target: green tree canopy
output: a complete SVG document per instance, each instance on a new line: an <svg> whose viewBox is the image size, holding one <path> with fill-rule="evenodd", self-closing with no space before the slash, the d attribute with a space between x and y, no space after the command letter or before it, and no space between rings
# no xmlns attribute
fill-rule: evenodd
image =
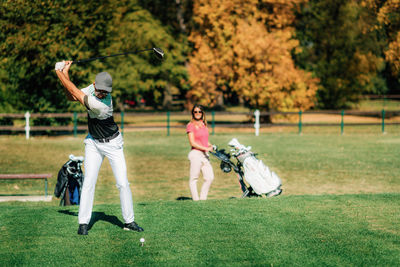
<svg viewBox="0 0 400 267"><path fill-rule="evenodd" d="M320 80L320 87L318 91L319 107L334 109L346 107L349 102L357 102L363 93L379 93L387 91L386 80L379 74L385 69L385 62L383 56L384 39L381 31L375 28L377 24L377 19L374 13L356 0L347 1L347 0L330 1L310 0L299 13L297 23L297 36L301 43L303 52L297 58L297 63L303 68L314 72Z"/></svg>
<svg viewBox="0 0 400 267"><path fill-rule="evenodd" d="M74 65L71 70L71 78L78 87L84 87L93 81L97 71L108 71L113 77L116 108L121 108L125 100L138 100L143 97L148 104L156 108L169 107L173 96L187 97L189 103L198 102L211 106L227 103L245 103L253 107L282 110L305 109L313 107L316 97L319 107L332 109L346 107L348 103L358 101L361 95L371 93L383 94L388 92L398 94L400 81L400 5L398 0L343 0L333 1L311 0L214 0L177 0L173 1L151 0L124 0L118 1L48 0L38 1L16 0L3 0L0 4L0 112L13 112L29 110L35 112L63 112L82 108L67 101L54 72L54 63L63 60L76 60L156 47L164 49L166 56L163 62L155 60L151 53L134 54Z"/></svg>
<svg viewBox="0 0 400 267"><path fill-rule="evenodd" d="M67 102L54 73L54 64L58 61L70 59L75 60L136 50L158 46L165 50L166 58L162 64L151 57L151 53L146 53L119 57L72 66L71 78L79 88L93 81L97 71L109 71L114 80L115 97L120 100L133 98L139 94L147 98L148 102L156 106L162 106L165 91L179 92L185 89L184 81L187 76L184 66L186 47L183 35L180 39L171 34L171 27L163 24L149 12L141 7L135 0L88 2L83 0L61 1L18 1L3 1L0 5L0 26L2 30L0 34L0 109L7 112L25 110L49 112L61 112L76 107Z"/></svg>

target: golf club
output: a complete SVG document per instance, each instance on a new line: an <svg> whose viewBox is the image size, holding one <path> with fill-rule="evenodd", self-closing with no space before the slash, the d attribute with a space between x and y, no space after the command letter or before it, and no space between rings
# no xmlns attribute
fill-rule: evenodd
<svg viewBox="0 0 400 267"><path fill-rule="evenodd" d="M96 57L92 58L74 61L72 63L76 64L83 63L96 60L103 59L110 57L114 57L124 55L131 54L135 54L147 51L153 51L153 52L157 59L162 60L164 56L164 51L160 48L150 48L152 49L147 49L135 51L126 52L112 55Z"/></svg>

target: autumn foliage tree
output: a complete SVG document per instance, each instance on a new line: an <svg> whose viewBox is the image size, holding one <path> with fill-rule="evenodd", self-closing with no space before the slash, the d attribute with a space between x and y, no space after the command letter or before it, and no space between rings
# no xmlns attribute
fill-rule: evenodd
<svg viewBox="0 0 400 267"><path fill-rule="evenodd" d="M189 59L189 77L192 88L187 95L189 103L200 103L211 107L228 102L236 97L239 101L252 107L267 110L277 110L286 111L311 108L314 104L318 81L309 74L295 66L291 53L298 47L299 42L293 38L294 30L292 26L294 18L293 10L301 0L245 0L236 0L232 1L222 0L194 0L193 14L194 26L188 39L193 43L194 50Z"/></svg>
<svg viewBox="0 0 400 267"><path fill-rule="evenodd" d="M376 15L379 24L373 26L375 26L382 30L386 33L387 45L384 50L385 59L389 66L391 73L399 84L400 80L400 0L389 0L385 1L381 0L365 0L361 3L366 6L370 8Z"/></svg>

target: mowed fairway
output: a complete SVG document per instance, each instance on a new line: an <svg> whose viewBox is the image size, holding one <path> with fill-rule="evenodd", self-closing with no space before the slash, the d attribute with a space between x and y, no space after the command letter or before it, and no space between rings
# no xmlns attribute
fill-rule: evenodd
<svg viewBox="0 0 400 267"><path fill-rule="evenodd" d="M331 133L320 134L268 133L256 137L249 133L218 133L210 138L211 142L229 151L228 142L234 137L247 146L251 146L260 159L281 177L283 182L284 195L303 195L377 193L400 192L399 176L400 172L400 134L384 134L378 132L369 134L351 133L343 135ZM184 130L179 130L166 137L166 131L154 132L125 132L125 153L128 169L128 175L135 201L162 200L174 200L180 197L189 197L188 183L189 163L187 156L190 148ZM48 184L51 192L54 188L58 171L68 159L69 154L84 155L83 136L75 137L37 137L27 140L22 136L0 136L0 173L53 173L54 179ZM226 174L219 169L219 161L211 156L211 159L216 177L209 194L209 199L225 199L242 195L234 172ZM100 170L96 192L96 204L119 203L118 192L109 162L106 158ZM28 193L43 194L43 182L26 180L15 183L1 181L0 194L21 194Z"/></svg>
<svg viewBox="0 0 400 267"><path fill-rule="evenodd" d="M211 142L226 148L231 138L236 137L243 144L250 145L263 161L283 179L283 195L275 198L239 199L241 194L235 173L223 174L216 159L212 158L216 178L211 188L208 202L179 201L175 199L190 197L188 186L188 142L183 131L174 130L168 138L165 132L125 132L125 153L134 201L136 219L146 230L142 233L123 232L118 193L109 163L105 159L97 183L94 212L88 237L77 236L77 207L59 207L57 198L49 203L0 203L0 227L2 234L0 246L0 265L58 266L63 265L164 266L272 266L396 266L400 260L400 163L400 135L392 132L388 134L350 132L344 135L326 131L322 134L264 133L257 137L249 133L218 133L210 138ZM26 141L23 136L0 136L0 173L53 173L54 177L49 186L49 191L53 192L58 170L67 159L69 154L84 155L83 137L37 137ZM0 194L43 194L43 183L39 181L0 182ZM143 248L138 245L140 237L147 239Z"/></svg>

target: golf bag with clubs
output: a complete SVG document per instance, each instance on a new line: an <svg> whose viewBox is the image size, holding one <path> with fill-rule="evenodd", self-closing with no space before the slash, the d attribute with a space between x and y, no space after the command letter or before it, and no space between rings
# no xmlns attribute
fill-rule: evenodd
<svg viewBox="0 0 400 267"><path fill-rule="evenodd" d="M60 206L77 205L80 203L81 189L83 184L84 176L81 167L83 163L83 156L77 157L71 154L68 161L63 165L59 171L58 176L57 182L55 188L54 195L58 198L60 198Z"/></svg>
<svg viewBox="0 0 400 267"><path fill-rule="evenodd" d="M268 197L277 196L282 193L281 184L281 180L276 173L271 171L262 161L256 158L256 154L251 151L251 147L246 147L239 143L237 139L234 138L227 144L232 147L231 153L234 158L236 158L236 164L231 161L231 155L223 150L214 146L215 152L209 152L220 160L221 160L220 167L225 173L229 173L232 169L237 173L241 189L243 193L242 198L247 197L266 195ZM249 184L249 187L245 184Z"/></svg>

